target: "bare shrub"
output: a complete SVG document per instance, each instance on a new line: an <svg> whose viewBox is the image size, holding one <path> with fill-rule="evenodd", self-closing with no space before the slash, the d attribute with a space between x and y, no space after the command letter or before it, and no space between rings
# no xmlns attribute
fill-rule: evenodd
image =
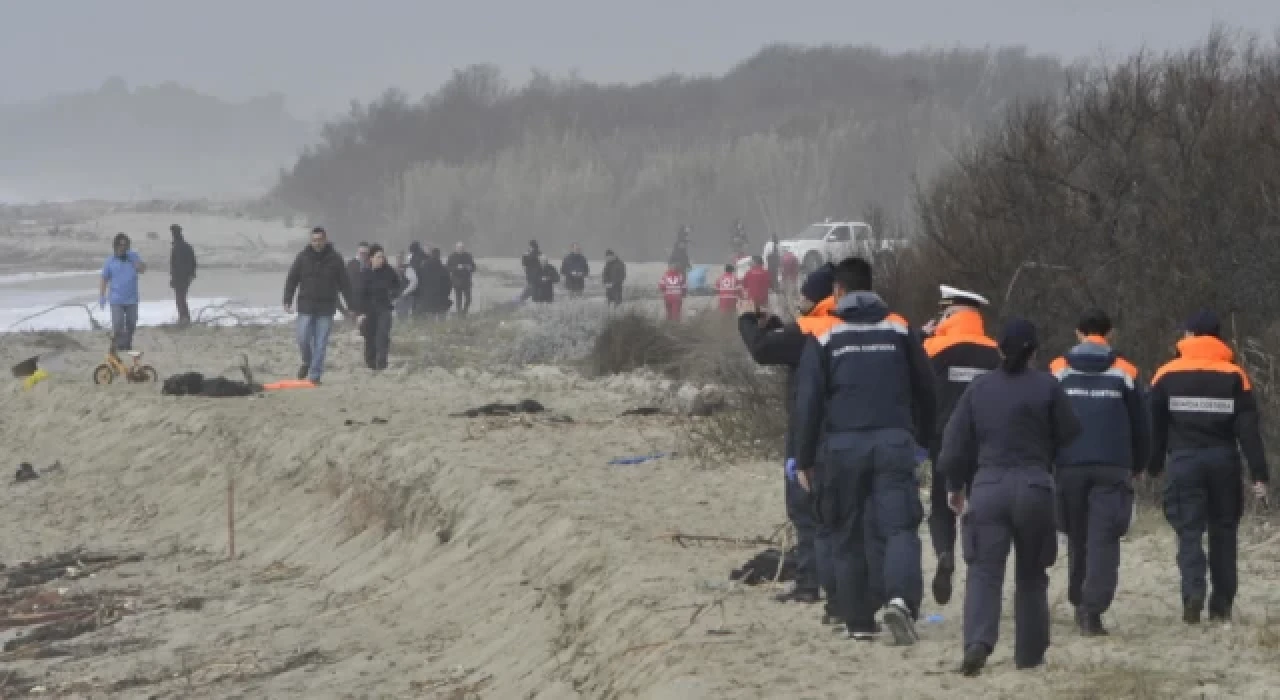
<svg viewBox="0 0 1280 700"><path fill-rule="evenodd" d="M1072 344L1072 328L1081 309L1098 304L1117 319L1117 346L1139 365L1150 369L1170 357L1177 323L1199 307L1211 307L1230 320L1237 338L1258 337L1280 317L1275 301L1280 287L1280 130L1280 49L1232 39L1216 30L1201 47L1160 57L1145 53L1118 64L1097 65L1072 72L1064 97L1023 102L918 195L921 234L917 282L947 281L983 291L1000 315L1019 314L1036 320L1043 328L1046 349Z"/></svg>
<svg viewBox="0 0 1280 700"><path fill-rule="evenodd" d="M536 364L577 365L586 360L597 343L598 338L610 317L610 309L598 300L570 300L549 305L537 305L525 311L512 323L519 324L510 343L504 345L497 353L497 360L516 366Z"/></svg>
<svg viewBox="0 0 1280 700"><path fill-rule="evenodd" d="M672 325L663 323L657 319L638 310L628 310L609 318L595 339L588 360L587 369L594 377L625 373L644 368L649 368L668 375L680 358L680 344L672 332Z"/></svg>

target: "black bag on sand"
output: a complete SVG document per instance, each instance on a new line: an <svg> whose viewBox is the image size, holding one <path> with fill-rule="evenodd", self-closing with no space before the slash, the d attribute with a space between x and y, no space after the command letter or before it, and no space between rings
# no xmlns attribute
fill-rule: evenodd
<svg viewBox="0 0 1280 700"><path fill-rule="evenodd" d="M740 568L733 570L730 575L731 580L738 581L747 585L754 585L775 581L794 581L796 577L796 553L794 548L789 550L783 562L782 552L775 548L769 548L760 552L750 559ZM780 561L782 565L781 576L777 575Z"/></svg>

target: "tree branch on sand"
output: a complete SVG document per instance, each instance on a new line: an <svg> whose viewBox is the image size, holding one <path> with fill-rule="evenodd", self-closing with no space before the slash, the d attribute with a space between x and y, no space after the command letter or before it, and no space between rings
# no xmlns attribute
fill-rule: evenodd
<svg viewBox="0 0 1280 700"><path fill-rule="evenodd" d="M79 308L83 309L88 317L92 330L98 331L103 330L103 326L94 317L91 309L87 304L79 303L64 303L49 307L41 311L22 318L9 325L11 329L21 324L62 308Z"/></svg>

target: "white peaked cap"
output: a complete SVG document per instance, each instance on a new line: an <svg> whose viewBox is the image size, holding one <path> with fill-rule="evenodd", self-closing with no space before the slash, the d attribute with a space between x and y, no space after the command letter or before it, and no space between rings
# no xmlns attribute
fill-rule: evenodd
<svg viewBox="0 0 1280 700"><path fill-rule="evenodd" d="M944 284L938 286L942 302L967 301L982 306L987 306L989 302L986 298L976 293L964 290Z"/></svg>

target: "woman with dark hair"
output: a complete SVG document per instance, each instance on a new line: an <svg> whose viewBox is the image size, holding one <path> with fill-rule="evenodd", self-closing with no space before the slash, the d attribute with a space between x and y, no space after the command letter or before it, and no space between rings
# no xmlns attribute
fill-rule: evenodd
<svg viewBox="0 0 1280 700"><path fill-rule="evenodd" d="M364 340L364 352L366 365L372 370L378 371L386 369L390 343L395 302L403 286L399 274L387 261L386 254L382 246L375 244L369 247L369 267L361 272L360 284L362 307L358 321Z"/></svg>
<svg viewBox="0 0 1280 700"><path fill-rule="evenodd" d="M1052 374L1029 367L1039 345L1035 326L1028 321L1014 318L1005 325L999 341L1001 367L974 380L959 401L944 432L938 470L947 478L950 507L961 517L963 558L968 566L963 628L964 648L962 671L970 676L979 674L997 641L1006 564L1011 545L1015 553L1015 666L1022 671L1042 665L1050 640L1047 569L1057 560L1054 482L1050 472L1053 455L1077 438L1082 428L1061 385ZM964 487L971 482L967 505Z"/></svg>

